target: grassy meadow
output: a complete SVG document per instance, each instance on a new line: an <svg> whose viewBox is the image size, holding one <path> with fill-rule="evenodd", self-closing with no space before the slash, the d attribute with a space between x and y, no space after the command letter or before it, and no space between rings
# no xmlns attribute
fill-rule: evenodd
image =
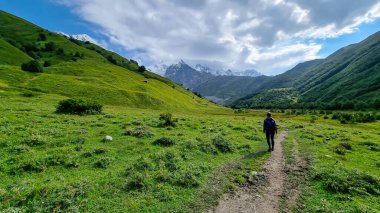
<svg viewBox="0 0 380 213"><path fill-rule="evenodd" d="M261 117L236 116L223 110L217 115L174 112L173 116L178 120L173 127L165 127L159 118L162 111L134 109L117 106L106 106L103 114L82 116L57 114L54 109L61 97L52 95L41 95L26 97L24 93L2 90L0 102L0 147L0 174L1 178L0 189L0 209L4 211L17 210L29 212L70 211L140 211L147 212L163 210L180 212L205 206L197 197L208 192L206 187L213 178L213 173L225 163L238 160L239 165L221 186L219 193L223 192L245 182L245 171L238 172L245 167L257 170L261 164L268 156L261 132ZM154 143L161 138L172 140L173 144ZM258 153L252 158L240 159L252 153ZM113 136L113 141L104 141L106 135ZM248 166L243 162L249 162Z"/></svg>
<svg viewBox="0 0 380 213"><path fill-rule="evenodd" d="M55 107L62 97L58 95L41 94L37 95L27 95L23 92L3 89L0 91L0 157L0 204L1 211L41 212L62 211L80 212L97 211L117 212L122 211L154 212L158 211L175 212L200 212L205 208L212 206L223 193L247 182L250 171L257 171L269 155L266 151L266 145L262 131L262 121L264 112L254 111L247 113L236 113L222 108L212 114L186 111L172 111L176 126L164 126L159 117L163 110L145 110L126 107L106 105L103 114L82 116L59 114L55 113ZM303 188L300 204L304 205L303 209L308 212L331 212L343 209L353 212L377 212L379 208L379 149L380 127L377 123L340 124L338 120L326 119L326 115L294 115L275 113L275 117L282 131L288 128L289 134L284 144L289 164L296 139L296 147L309 164L307 181ZM104 140L106 135L113 136L112 142Z"/></svg>
<svg viewBox="0 0 380 213"><path fill-rule="evenodd" d="M298 170L294 170L288 173L290 185L296 186L300 188L300 199L290 208L292 211L313 212L380 212L380 183L379 179L380 175L380 127L379 122L364 123L342 124L335 120L331 120L332 115L322 115L297 116L290 119L289 130L288 136L284 143L287 167L293 167L296 162L294 155L295 152L299 153L299 157L304 161L304 165Z"/></svg>

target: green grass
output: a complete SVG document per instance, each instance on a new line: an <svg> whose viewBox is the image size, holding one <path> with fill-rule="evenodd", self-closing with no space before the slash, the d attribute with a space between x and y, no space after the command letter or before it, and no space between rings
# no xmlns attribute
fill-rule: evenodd
<svg viewBox="0 0 380 213"><path fill-rule="evenodd" d="M228 161L234 160L250 153L265 150L259 120L231 114L210 116L205 114L174 113L173 116L178 119L175 127L162 127L159 117L162 111L132 109L122 108L106 105L103 114L82 116L58 114L54 113L56 104L61 96L42 94L32 97L25 97L15 90L1 93L0 105L3 110L0 114L0 144L1 148L0 175L2 181L0 185L1 210L11 207L15 207L30 211L50 211L55 208L66 210L78 208L82 211L118 211L123 210L148 212L153 211L183 211L188 210L204 187L208 184L213 172ZM221 137L231 142L235 149L230 152L219 151L212 142L215 137ZM148 138L125 134L126 130L140 127L144 126L151 134ZM171 146L154 145L154 141L164 136L176 142ZM104 143L102 139L107 135L113 136L113 140ZM252 135L257 135L257 140L252 140ZM251 158L250 163L255 162L255 158ZM168 153L171 157L165 158Z"/></svg>
<svg viewBox="0 0 380 213"><path fill-rule="evenodd" d="M21 65L21 64L30 60L32 59L27 55L13 46L7 42L0 38L0 64L17 65Z"/></svg>
<svg viewBox="0 0 380 213"><path fill-rule="evenodd" d="M296 116L290 120L291 123L289 137L285 144L285 153L288 164L293 163L292 152L294 145L293 140L297 140L297 148L304 159L311 158L310 171L306 182L297 181L302 185L302 190L301 197L299 201L304 206L303 211L310 212L335 212L339 211L352 212L378 212L380 209L380 190L380 168L378 162L380 162L379 147L379 122L355 124L340 124L339 121L322 119L322 116L312 123L303 116ZM299 129L300 124L304 127Z"/></svg>

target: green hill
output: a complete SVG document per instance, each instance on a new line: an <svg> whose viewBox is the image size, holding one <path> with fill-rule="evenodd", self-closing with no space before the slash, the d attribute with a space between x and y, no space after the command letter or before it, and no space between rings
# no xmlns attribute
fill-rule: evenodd
<svg viewBox="0 0 380 213"><path fill-rule="evenodd" d="M94 99L106 105L123 106L137 108L147 108L171 110L203 110L220 108L207 101L198 97L180 86L166 79L148 71L139 72L139 65L135 61L126 59L97 45L67 37L45 30L33 24L0 10L0 85L8 90L23 92L27 91L39 94L60 95L62 99L70 97L81 97ZM44 65L43 73L34 74L21 70L21 64L32 60L37 60Z"/></svg>
<svg viewBox="0 0 380 213"><path fill-rule="evenodd" d="M255 107L259 106L264 107L263 98L266 91L277 88L286 88L295 92L294 94L299 97L297 102L294 102L295 107L305 106L318 106L323 108L327 107L339 109L340 108L352 108L355 106L359 108L374 107L376 101L380 96L380 31L361 42L356 44L350 45L339 50L325 59L306 62L298 65L292 69L280 75L268 78L259 85L255 90L251 90L251 94L244 97L231 104L236 107ZM278 105L279 101L266 97L266 104L275 107L292 107L288 104L284 105Z"/></svg>

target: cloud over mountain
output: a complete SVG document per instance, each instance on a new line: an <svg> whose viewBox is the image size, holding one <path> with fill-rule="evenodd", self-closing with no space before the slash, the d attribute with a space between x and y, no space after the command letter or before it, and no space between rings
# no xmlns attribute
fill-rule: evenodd
<svg viewBox="0 0 380 213"><path fill-rule="evenodd" d="M194 0L190 1L172 0L143 0L139 1L125 0L65 0L60 2L68 6L85 20L99 26L102 32L109 37L111 42L122 45L126 50L137 52L136 58L172 62L180 59L221 61L232 67L238 67L242 69L254 68L265 74L272 74L303 61L317 58L322 44L317 40L335 37L354 32L359 25L373 21L380 17L380 2L373 0L317 0L313 1L303 0L288 1L284 0Z"/></svg>

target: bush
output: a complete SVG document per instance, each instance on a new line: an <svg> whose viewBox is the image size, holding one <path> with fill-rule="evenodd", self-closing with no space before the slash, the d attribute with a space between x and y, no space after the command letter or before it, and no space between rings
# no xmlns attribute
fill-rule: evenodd
<svg viewBox="0 0 380 213"><path fill-rule="evenodd" d="M226 139L222 136L220 135L216 135L212 140L212 142L216 148L220 151L225 153L229 152L233 152L234 150L234 148L232 142Z"/></svg>
<svg viewBox="0 0 380 213"><path fill-rule="evenodd" d="M333 114L332 119L334 119L338 120L343 124L353 123L357 122L362 123L375 122L375 121L380 119L380 115L379 117L376 113L366 112L368 113L361 113L363 112L357 113L349 113L337 112Z"/></svg>
<svg viewBox="0 0 380 213"><path fill-rule="evenodd" d="M143 73L147 70L146 69L145 66L140 66L139 65L138 72Z"/></svg>
<svg viewBox="0 0 380 213"><path fill-rule="evenodd" d="M56 50L57 45L53 42L49 42L45 44L45 46L44 51L52 51Z"/></svg>
<svg viewBox="0 0 380 213"><path fill-rule="evenodd" d="M218 151L212 143L208 142L201 142L199 146L200 151L204 152L205 153L214 154L218 154Z"/></svg>
<svg viewBox="0 0 380 213"><path fill-rule="evenodd" d="M159 118L159 120L163 120L165 122L162 125L166 127L169 126L175 127L173 126L177 125L174 123L177 122L177 119L173 119L172 114L170 113L163 113L165 114L161 114Z"/></svg>
<svg viewBox="0 0 380 213"><path fill-rule="evenodd" d="M26 162L22 162L16 165L16 167L11 173L15 174L18 172L35 172L39 173L44 171L46 169L46 165L44 161L38 160L30 160Z"/></svg>
<svg viewBox="0 0 380 213"><path fill-rule="evenodd" d="M153 156L154 161L159 167L164 166L167 170L172 171L170 172L176 171L179 169L179 165L181 160L179 156L176 153L168 151L169 152L164 152L157 154Z"/></svg>
<svg viewBox="0 0 380 213"><path fill-rule="evenodd" d="M30 138L26 139L25 138L22 142L21 140L21 144L24 144L31 147L42 146L46 144L46 142L41 136L37 135L32 135Z"/></svg>
<svg viewBox="0 0 380 213"><path fill-rule="evenodd" d="M112 159L108 157L104 157L99 159L94 163L94 166L97 168L103 168L103 169L107 168L111 165L112 161Z"/></svg>
<svg viewBox="0 0 380 213"><path fill-rule="evenodd" d="M140 157L136 162L131 165L127 166L126 170L125 171L125 175L128 176L137 172L148 171L153 169L154 167L151 161L148 159L144 157Z"/></svg>
<svg viewBox="0 0 380 213"><path fill-rule="evenodd" d="M335 149L335 151L337 154L344 155L346 154L347 150L351 150L352 148L350 144L346 142L345 142L338 144L338 145Z"/></svg>
<svg viewBox="0 0 380 213"><path fill-rule="evenodd" d="M39 39L41 41L46 41L47 39L47 35L44 33L40 33L39 36L38 40Z"/></svg>
<svg viewBox="0 0 380 213"><path fill-rule="evenodd" d="M124 189L128 191L129 190L138 190L147 189L149 185L149 183L147 180L147 179L146 175L138 172L134 174L129 181L128 180L124 188Z"/></svg>
<svg viewBox="0 0 380 213"><path fill-rule="evenodd" d="M60 55L64 55L65 53L64 49L60 48L58 50L57 48L56 54Z"/></svg>
<svg viewBox="0 0 380 213"><path fill-rule="evenodd" d="M98 114L102 112L102 105L94 101L85 100L81 99L69 99L67 100L60 101L56 109L57 114L58 113L75 114L81 115L92 114Z"/></svg>
<svg viewBox="0 0 380 213"><path fill-rule="evenodd" d="M140 126L133 129L127 129L125 133L125 135L132 136L139 138L151 138L153 135L149 130L142 126Z"/></svg>
<svg viewBox="0 0 380 213"><path fill-rule="evenodd" d="M340 143L338 146L344 147L346 150L351 150L352 148L350 144L346 142L342 142L344 143Z"/></svg>
<svg viewBox="0 0 380 213"><path fill-rule="evenodd" d="M183 187L187 187L187 188L199 186L199 181L197 178L200 174L200 172L198 168L193 166L190 166L189 168L182 170L175 175L175 184L176 184Z"/></svg>
<svg viewBox="0 0 380 213"><path fill-rule="evenodd" d="M39 61L37 60L33 60L22 64L21 67L22 70L35 73L39 73L43 72L43 68Z"/></svg>
<svg viewBox="0 0 380 213"><path fill-rule="evenodd" d="M153 143L154 145L158 145L165 146L166 147L175 145L175 141L169 138L168 138L162 137L164 138L160 138L154 141Z"/></svg>
<svg viewBox="0 0 380 213"><path fill-rule="evenodd" d="M101 149L97 149L83 153L82 156L86 158L91 157L95 155L98 155L103 154L107 152L107 150L100 148Z"/></svg>
<svg viewBox="0 0 380 213"><path fill-rule="evenodd" d="M43 67L47 67L51 66L51 62L49 61L45 61L43 65Z"/></svg>

